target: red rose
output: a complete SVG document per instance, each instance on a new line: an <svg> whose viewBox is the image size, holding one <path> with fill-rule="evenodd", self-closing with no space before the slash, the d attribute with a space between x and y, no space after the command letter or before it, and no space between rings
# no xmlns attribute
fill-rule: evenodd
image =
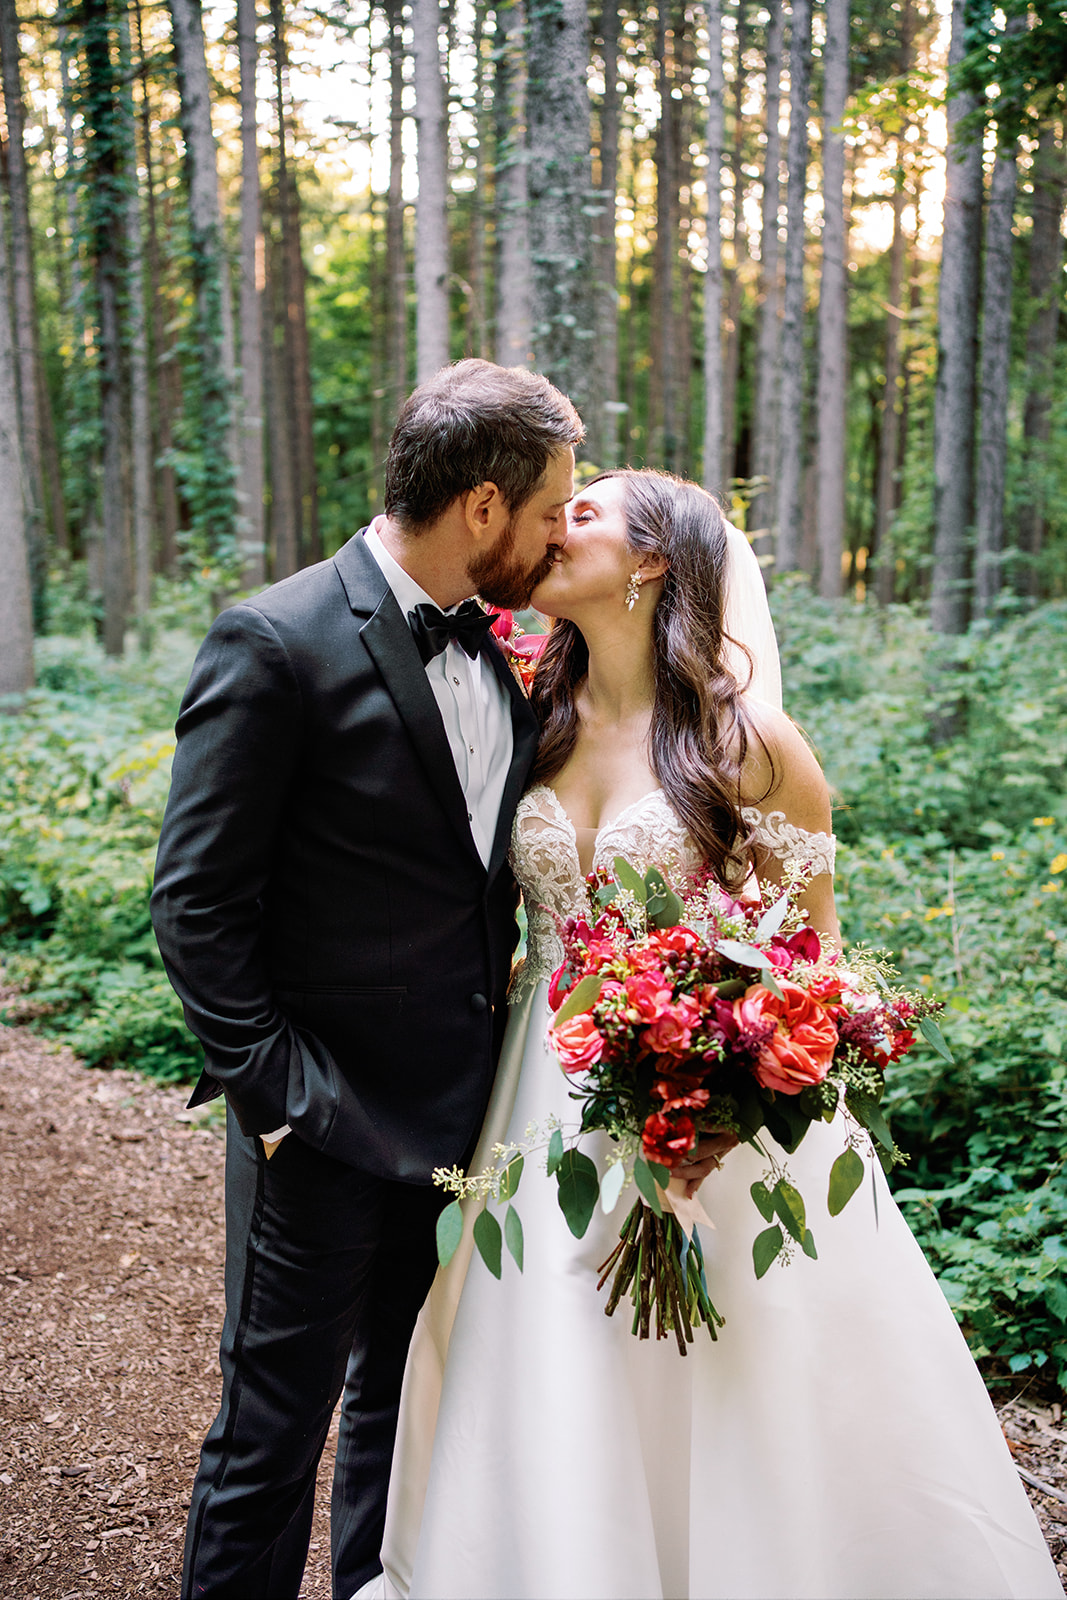
<svg viewBox="0 0 1067 1600"><path fill-rule="evenodd" d="M698 1004L691 996L685 995L667 1007L653 1024L645 1029L641 1037L644 1046L655 1053L682 1056L688 1051L693 1030L699 1026L700 1010Z"/></svg>
<svg viewBox="0 0 1067 1600"><path fill-rule="evenodd" d="M565 1072L571 1073L581 1072L600 1059L605 1042L589 1013L580 1013L553 1027L553 1037L556 1050Z"/></svg>
<svg viewBox="0 0 1067 1600"><path fill-rule="evenodd" d="M574 985L575 977L569 962L565 960L550 977L548 992L548 1001L550 1008L553 1012L558 1010L564 999Z"/></svg>
<svg viewBox="0 0 1067 1600"><path fill-rule="evenodd" d="M690 1152L695 1136L695 1126L691 1117L683 1113L672 1118L662 1113L652 1113L645 1122L642 1138L643 1152L646 1158L668 1167L678 1164Z"/></svg>
<svg viewBox="0 0 1067 1600"><path fill-rule="evenodd" d="M838 1040L838 1030L826 1009L806 991L787 979L780 983L784 998L780 999L761 985L750 986L741 1002L757 1007L764 1020L774 1022L775 1030L759 1048L754 1075L762 1085L782 1093L795 1094L826 1077Z"/></svg>
<svg viewBox="0 0 1067 1600"><path fill-rule="evenodd" d="M655 931L649 934L649 943L661 950L668 950L683 954L688 953L697 948L699 940L696 934L685 926L678 925L667 929Z"/></svg>

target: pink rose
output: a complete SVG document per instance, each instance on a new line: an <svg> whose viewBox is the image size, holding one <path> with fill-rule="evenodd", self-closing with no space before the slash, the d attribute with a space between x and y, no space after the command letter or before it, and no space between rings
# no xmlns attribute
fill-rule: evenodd
<svg viewBox="0 0 1067 1600"><path fill-rule="evenodd" d="M671 987L665 983L662 972L649 971L645 974L631 977L626 980L625 988L631 1020L650 1023L662 1016L671 1002Z"/></svg>
<svg viewBox="0 0 1067 1600"><path fill-rule="evenodd" d="M643 1046L655 1053L682 1056L688 1051L693 1030L698 1026L700 1019L700 1009L696 1001L689 995L681 997L667 1008L651 1026L645 1029L641 1037Z"/></svg>
<svg viewBox="0 0 1067 1600"><path fill-rule="evenodd" d="M553 1041L564 1071L568 1073L581 1072L600 1059L605 1042L589 1013L580 1013L553 1027Z"/></svg>
<svg viewBox="0 0 1067 1600"><path fill-rule="evenodd" d="M750 986L741 1002L758 1009L765 1022L774 1022L774 1031L759 1049L754 1075L762 1086L787 1094L797 1094L809 1085L823 1081L829 1070L838 1041L838 1031L828 1011L806 991L788 980L781 980L784 998L780 999L761 985Z"/></svg>

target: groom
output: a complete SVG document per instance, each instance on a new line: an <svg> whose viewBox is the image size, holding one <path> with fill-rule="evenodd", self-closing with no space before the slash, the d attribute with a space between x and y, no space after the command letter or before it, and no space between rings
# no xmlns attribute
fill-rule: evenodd
<svg viewBox="0 0 1067 1600"><path fill-rule="evenodd" d="M412 1327L436 1267L434 1225L445 1197L432 1183L433 1168L463 1162L473 1148L496 1068L514 933L515 888L505 860L511 821L535 754L535 721L479 610L470 595L521 609L563 542L580 421L571 403L542 377L469 359L439 373L406 401L389 447L384 515L328 560L221 614L201 647L179 715L172 787L161 838L152 907L161 953L207 1061L191 1105L224 1091L228 1100L226 1314L221 1347L223 1401L203 1447L187 1527L183 1600L296 1600L307 1554L316 1471L335 1403L344 1390L332 1505L333 1595L344 1600L377 1572L402 1375Z"/></svg>

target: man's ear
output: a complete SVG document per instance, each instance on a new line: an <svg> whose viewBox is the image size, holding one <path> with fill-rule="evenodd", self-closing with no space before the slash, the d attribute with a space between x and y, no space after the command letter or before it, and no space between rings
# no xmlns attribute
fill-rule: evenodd
<svg viewBox="0 0 1067 1600"><path fill-rule="evenodd" d="M486 481L469 490L464 498L463 507L468 530L476 540L482 541L486 539L495 540L507 518L507 513L500 490L492 481Z"/></svg>

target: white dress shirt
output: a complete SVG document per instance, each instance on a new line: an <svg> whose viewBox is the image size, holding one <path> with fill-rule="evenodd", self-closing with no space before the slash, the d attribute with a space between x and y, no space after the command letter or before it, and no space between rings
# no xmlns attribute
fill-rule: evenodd
<svg viewBox="0 0 1067 1600"><path fill-rule="evenodd" d="M439 709L465 800L473 842L484 865L488 866L513 751L513 734L509 696L492 667L478 656L473 659L453 640L424 666L426 675ZM377 563L405 617L419 603L437 604L388 552L373 525L365 533L365 544ZM261 1136L268 1147L276 1145L290 1130L287 1126Z"/></svg>

